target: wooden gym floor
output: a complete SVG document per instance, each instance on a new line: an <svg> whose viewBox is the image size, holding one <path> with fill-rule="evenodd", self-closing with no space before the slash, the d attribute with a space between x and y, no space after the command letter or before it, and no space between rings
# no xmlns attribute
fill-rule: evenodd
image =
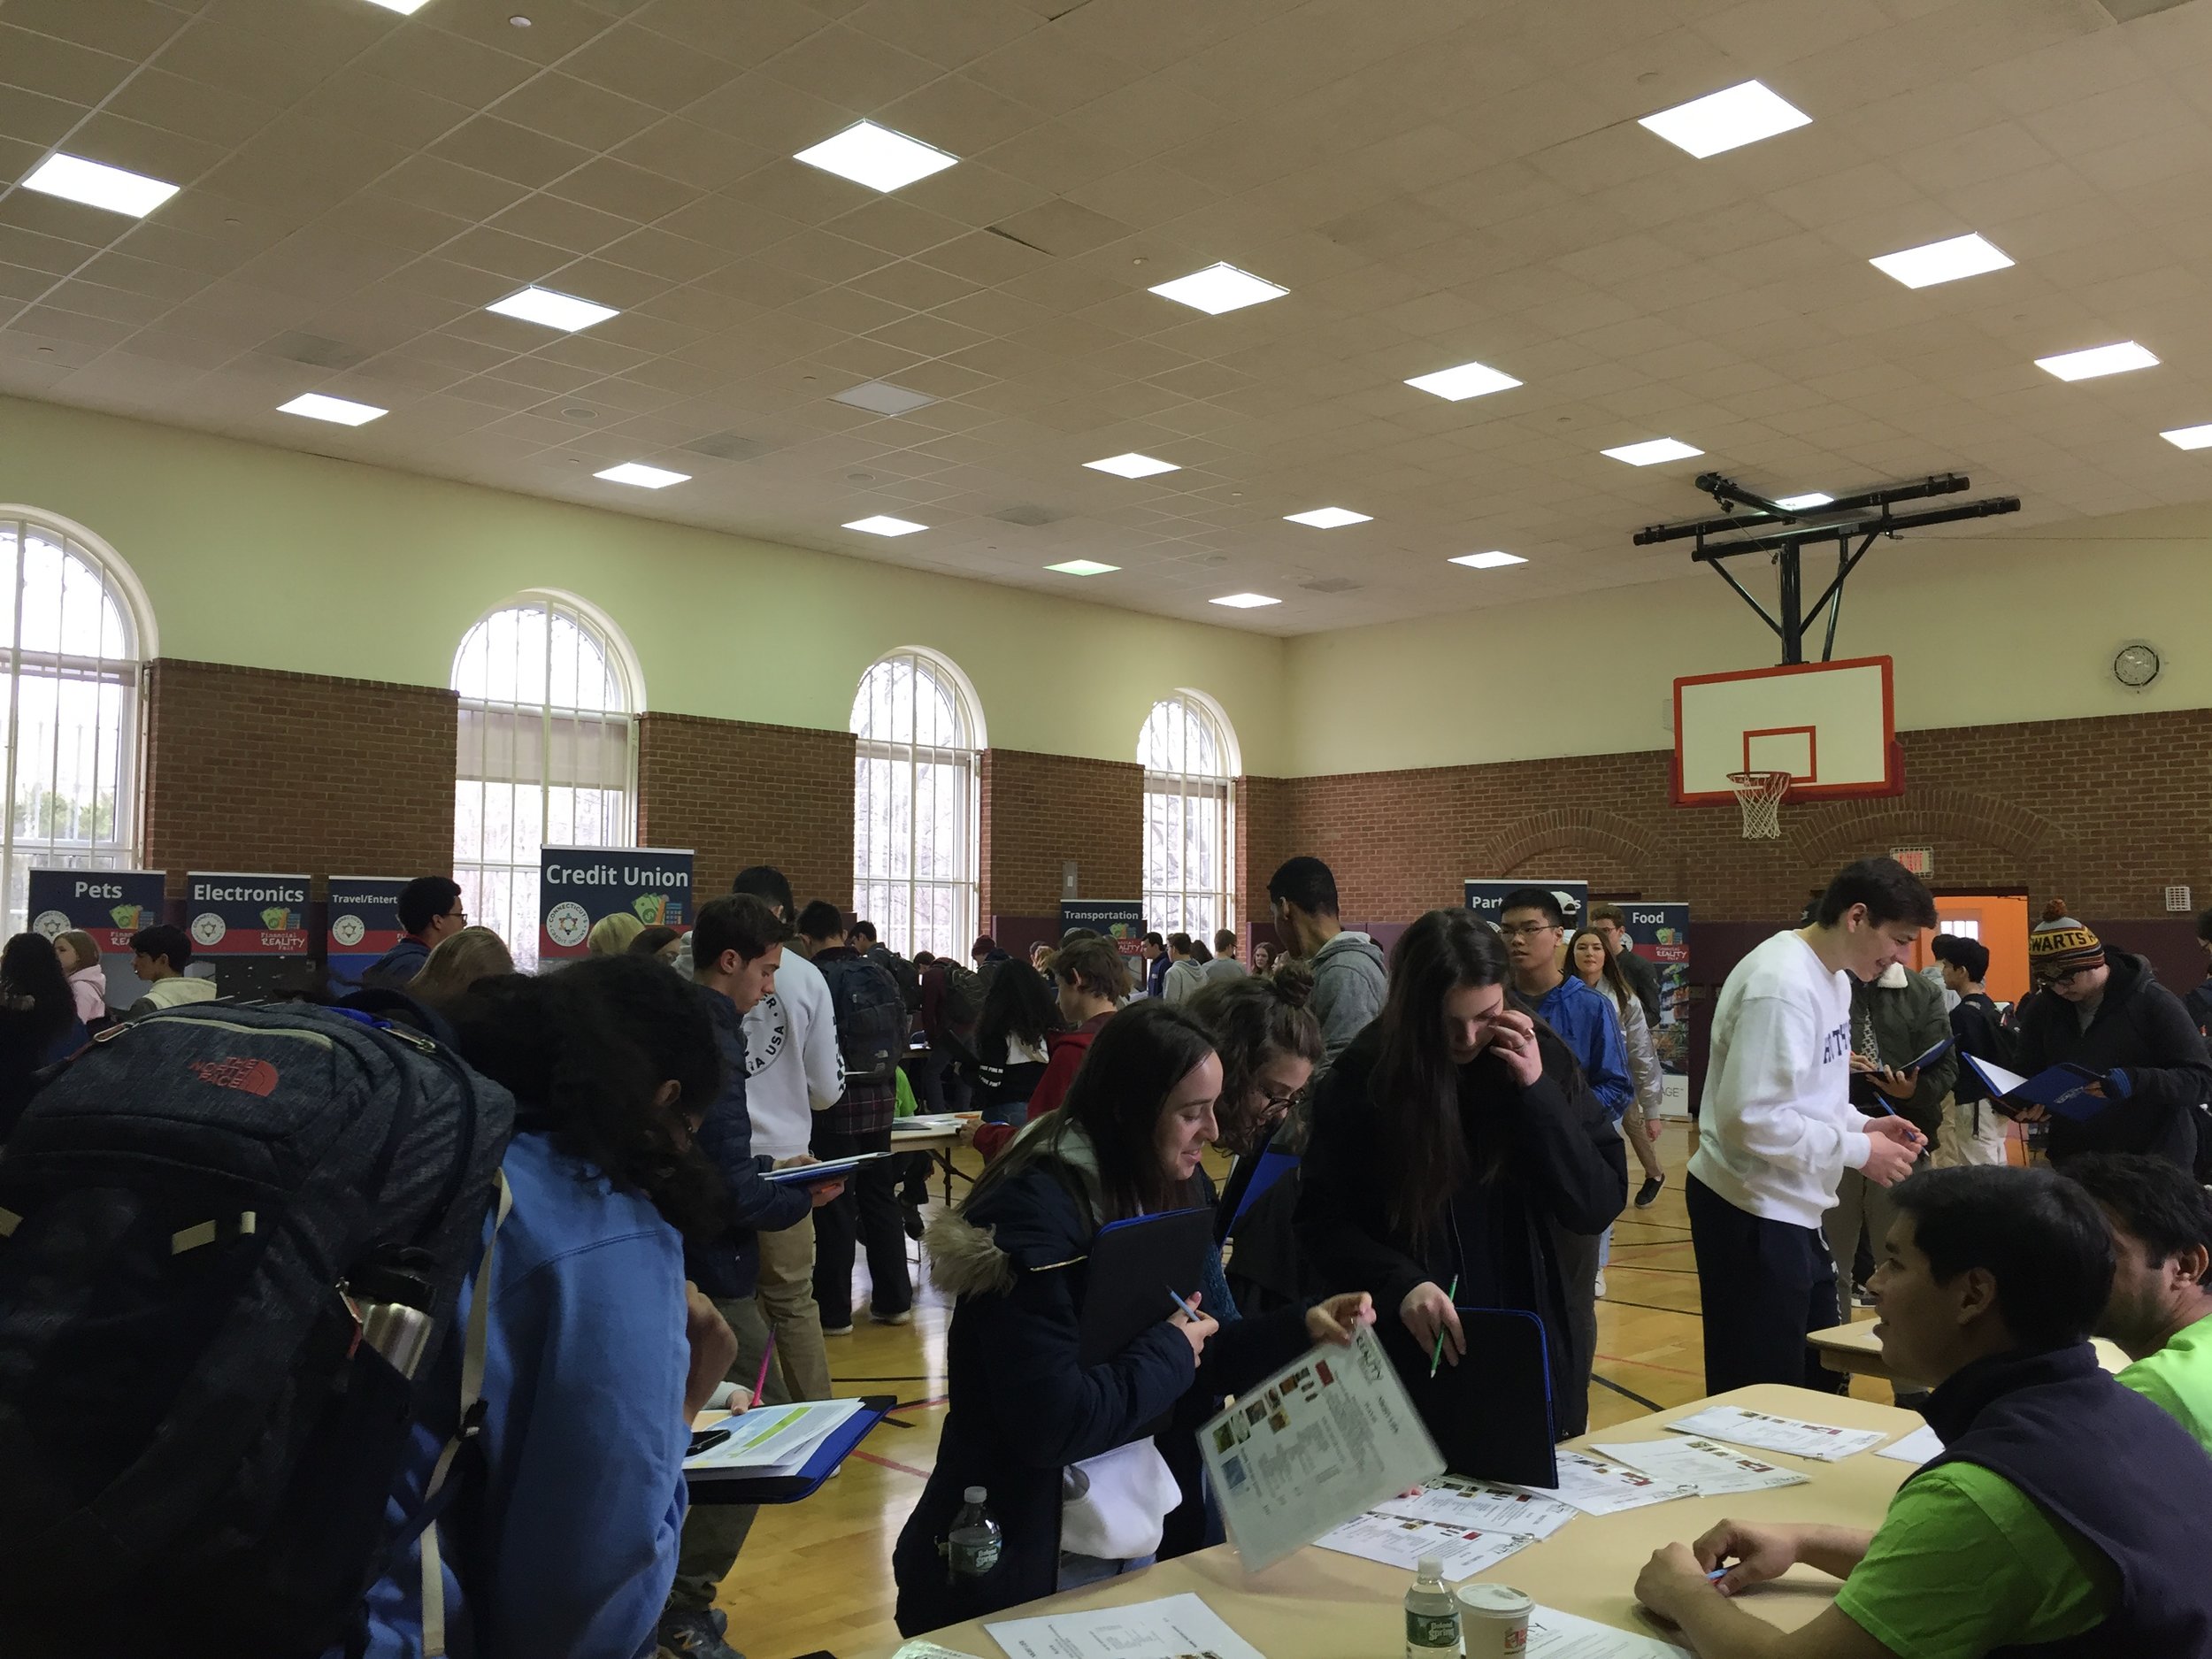
<svg viewBox="0 0 2212 1659"><path fill-rule="evenodd" d="M896 1537L932 1467L944 1411L944 1339L950 1308L919 1274L914 1322L903 1327L874 1325L860 1312L853 1336L828 1340L837 1394L894 1394L902 1404L818 1494L799 1504L764 1508L718 1601L729 1617L728 1642L752 1659L793 1659L825 1649L844 1659L896 1643L890 1555ZM1615 1230L1605 1299L1599 1305L1599 1354L1589 1405L1594 1430L1703 1395L1699 1297L1681 1187L1690 1146L1690 1125L1671 1121L1659 1144L1668 1184L1651 1210L1625 1211ZM1853 1393L1886 1402L1887 1385L1855 1378ZM865 1309L865 1263L856 1267L856 1310ZM979 1165L972 1153L962 1152L958 1166L971 1174Z"/></svg>

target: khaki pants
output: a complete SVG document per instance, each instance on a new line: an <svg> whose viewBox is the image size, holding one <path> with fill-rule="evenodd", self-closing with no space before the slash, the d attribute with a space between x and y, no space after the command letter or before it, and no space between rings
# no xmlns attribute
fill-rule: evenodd
<svg viewBox="0 0 2212 1659"><path fill-rule="evenodd" d="M1929 1160L1931 1166L1939 1168L1976 1164L2003 1164L2007 1163L2007 1119L1986 1101L1972 1105L1961 1105L1947 1095L1943 1103L1941 1130ZM1978 1112L1979 1128L1975 1122Z"/></svg>
<svg viewBox="0 0 2212 1659"><path fill-rule="evenodd" d="M1838 1310L1837 1324L1849 1324L1852 1315L1852 1265L1862 1228L1865 1230L1878 1265L1888 1231L1898 1212L1889 1189L1870 1181L1859 1170L1847 1169L1841 1173L1836 1205L1824 1214L1822 1230L1836 1264ZM1915 1169L1927 1167L1928 1160L1924 1156Z"/></svg>
<svg viewBox="0 0 2212 1659"><path fill-rule="evenodd" d="M682 1528L677 1571L665 1607L671 1612L702 1612L712 1608L721 1584L731 1571L757 1514L756 1505L694 1503L687 1509ZM738 1355L726 1378L740 1389L739 1406L749 1401L769 1339L768 1326L754 1302L716 1300L715 1304L739 1339ZM770 1367L763 1392L764 1403L780 1404L790 1400L777 1369Z"/></svg>
<svg viewBox="0 0 2212 1659"><path fill-rule="evenodd" d="M757 1308L776 1338L776 1362L790 1400L818 1401L831 1399L831 1379L818 1310L814 1295L815 1237L811 1214L789 1229L758 1233L759 1263L757 1294Z"/></svg>

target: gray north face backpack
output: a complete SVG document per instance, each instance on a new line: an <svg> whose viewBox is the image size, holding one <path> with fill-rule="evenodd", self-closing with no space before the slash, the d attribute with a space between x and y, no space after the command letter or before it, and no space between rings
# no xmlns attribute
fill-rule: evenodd
<svg viewBox="0 0 2212 1659"><path fill-rule="evenodd" d="M488 1256L483 1233L515 1110L511 1097L432 1038L346 1009L198 1004L111 1028L36 1094L0 1153L0 1651L13 1659L87 1650L298 1657L359 1643L365 1590L434 1514L393 1533L385 1509L417 1415L412 1375L428 1376L469 1271Z"/></svg>

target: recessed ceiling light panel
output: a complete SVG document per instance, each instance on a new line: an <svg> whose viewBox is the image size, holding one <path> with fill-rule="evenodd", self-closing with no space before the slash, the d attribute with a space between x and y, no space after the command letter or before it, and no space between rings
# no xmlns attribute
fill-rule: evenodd
<svg viewBox="0 0 2212 1659"><path fill-rule="evenodd" d="M1908 288L1916 289L2008 267L2016 262L1978 234L1970 234L1872 258L1870 263Z"/></svg>
<svg viewBox="0 0 2212 1659"><path fill-rule="evenodd" d="M1518 387L1523 382L1479 363L1471 362L1407 380L1406 384L1454 403Z"/></svg>
<svg viewBox="0 0 2212 1659"><path fill-rule="evenodd" d="M1087 577L1118 572L1121 567L1085 558L1078 558L1046 566L1046 570L1081 577Z"/></svg>
<svg viewBox="0 0 2212 1659"><path fill-rule="evenodd" d="M176 194L180 187L163 180L57 151L20 181L25 188L141 219Z"/></svg>
<svg viewBox="0 0 2212 1659"><path fill-rule="evenodd" d="M1248 592L1229 595L1210 599L1210 603L1237 609L1251 609L1272 605L1282 603L1275 597Z"/></svg>
<svg viewBox="0 0 2212 1659"><path fill-rule="evenodd" d="M2158 434L2167 442L2184 451L2212 448L2212 423L2162 431Z"/></svg>
<svg viewBox="0 0 2212 1659"><path fill-rule="evenodd" d="M278 408L278 411L350 426L357 426L378 419L388 412L386 409L354 401L317 393L303 394Z"/></svg>
<svg viewBox="0 0 2212 1659"><path fill-rule="evenodd" d="M1526 563L1525 558L1499 549L1453 557L1448 562L1479 570L1495 569Z"/></svg>
<svg viewBox="0 0 2212 1659"><path fill-rule="evenodd" d="M795 160L886 193L956 165L959 157L864 119L826 140L795 154Z"/></svg>
<svg viewBox="0 0 2212 1659"><path fill-rule="evenodd" d="M1670 436L1605 449L1601 453L1609 457L1637 466L1644 466L1697 457L1705 452Z"/></svg>
<svg viewBox="0 0 2212 1659"><path fill-rule="evenodd" d="M2036 365L2062 380L2074 381L2157 366L2161 361L2147 349L2131 341L2035 359Z"/></svg>
<svg viewBox="0 0 2212 1659"><path fill-rule="evenodd" d="M1807 511L1829 504L1833 501L1832 495L1824 493L1815 492L1778 498L1776 504L1786 511Z"/></svg>
<svg viewBox="0 0 2212 1659"><path fill-rule="evenodd" d="M885 537L898 537L926 530L929 526L888 515L874 515L846 523L841 527Z"/></svg>
<svg viewBox="0 0 2212 1659"><path fill-rule="evenodd" d="M1371 516L1333 506L1285 516L1286 521L1319 528L1340 527L1355 524L1371 521Z"/></svg>
<svg viewBox="0 0 2212 1659"><path fill-rule="evenodd" d="M1149 292L1215 316L1283 296L1289 290L1223 262L1191 274L1149 288Z"/></svg>
<svg viewBox="0 0 2212 1659"><path fill-rule="evenodd" d="M1638 124L1698 158L1704 158L1809 124L1812 119L1755 79L1642 119Z"/></svg>
<svg viewBox="0 0 2212 1659"><path fill-rule="evenodd" d="M402 15L411 15L426 4L428 0L369 0L369 3Z"/></svg>
<svg viewBox="0 0 2212 1659"><path fill-rule="evenodd" d="M618 310L553 290L533 286L519 290L485 307L488 311L548 327L572 333L593 326L619 314Z"/></svg>
<svg viewBox="0 0 2212 1659"><path fill-rule="evenodd" d="M883 380L872 380L856 385L833 395L831 400L885 416L897 416L908 413L938 401L932 396Z"/></svg>
<svg viewBox="0 0 2212 1659"><path fill-rule="evenodd" d="M603 480L650 489L659 489L690 480L690 475L631 461L595 472L594 476Z"/></svg>
<svg viewBox="0 0 2212 1659"><path fill-rule="evenodd" d="M1114 474L1127 479L1138 479L1180 470L1179 465L1135 452L1128 453L1082 464L1087 468Z"/></svg>

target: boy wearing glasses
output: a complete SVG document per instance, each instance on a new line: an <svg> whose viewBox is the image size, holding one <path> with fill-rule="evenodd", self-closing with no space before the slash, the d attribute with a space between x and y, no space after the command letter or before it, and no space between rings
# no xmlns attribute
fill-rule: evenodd
<svg viewBox="0 0 2212 1659"><path fill-rule="evenodd" d="M2107 950L2095 932L2069 914L2062 900L2052 899L2029 940L2032 976L2050 995L2034 997L2021 1011L2017 1070L2029 1076L2064 1062L2110 1075L2110 1083L2098 1087L2108 1103L2087 1120L2051 1119L2047 1150L2054 1164L2087 1152L2143 1153L2162 1156L2189 1171L2198 1157L2198 1105L2212 1099L2212 1056L2182 1002L2157 982L2150 964L2142 956ZM2042 1108L2026 1108L2017 1114L2024 1121L2044 1121Z"/></svg>

